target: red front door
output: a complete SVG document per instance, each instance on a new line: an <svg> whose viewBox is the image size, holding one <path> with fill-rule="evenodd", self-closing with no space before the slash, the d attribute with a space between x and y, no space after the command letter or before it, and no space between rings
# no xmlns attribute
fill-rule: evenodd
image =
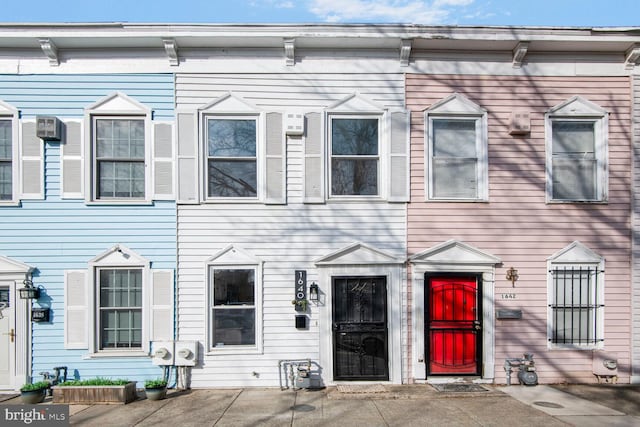
<svg viewBox="0 0 640 427"><path fill-rule="evenodd" d="M479 375L480 344L481 340L479 332L481 328L479 304L479 286L477 276L467 277L433 277L427 278L428 289L427 298L427 329L428 374L459 375L463 374L472 375Z"/></svg>

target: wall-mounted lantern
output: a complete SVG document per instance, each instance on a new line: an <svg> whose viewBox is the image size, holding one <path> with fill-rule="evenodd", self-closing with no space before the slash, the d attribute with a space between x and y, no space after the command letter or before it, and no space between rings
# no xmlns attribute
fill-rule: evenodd
<svg viewBox="0 0 640 427"><path fill-rule="evenodd" d="M309 297L310 301L318 302L319 300L319 287L317 283L313 282L311 283L309 290Z"/></svg>
<svg viewBox="0 0 640 427"><path fill-rule="evenodd" d="M24 279L23 283L25 287L18 289L20 298L23 299L38 299L40 295L40 289L33 286L33 282L29 279Z"/></svg>
<svg viewBox="0 0 640 427"><path fill-rule="evenodd" d="M506 275L506 279L512 282L512 287L515 287L515 283L518 279L519 277L518 272L515 268L511 267L507 270Z"/></svg>

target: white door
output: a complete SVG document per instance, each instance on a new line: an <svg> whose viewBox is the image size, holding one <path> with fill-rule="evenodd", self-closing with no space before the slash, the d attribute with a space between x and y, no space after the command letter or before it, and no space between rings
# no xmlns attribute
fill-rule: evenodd
<svg viewBox="0 0 640 427"><path fill-rule="evenodd" d="M0 282L0 389L14 389L13 379L15 372L14 361L16 344L15 343L15 330L14 301L11 300L12 293L10 283L6 282Z"/></svg>

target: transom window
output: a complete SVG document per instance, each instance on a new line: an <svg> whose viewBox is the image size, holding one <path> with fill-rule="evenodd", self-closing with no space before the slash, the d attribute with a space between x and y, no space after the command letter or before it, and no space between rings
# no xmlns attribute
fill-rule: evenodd
<svg viewBox="0 0 640 427"><path fill-rule="evenodd" d="M333 117L330 121L331 149L331 196L372 196L379 195L379 177L380 173L379 118L337 118Z"/></svg>
<svg viewBox="0 0 640 427"><path fill-rule="evenodd" d="M13 132L11 120L0 120L0 200L12 200L13 195L12 164L12 153L13 149L12 132Z"/></svg>
<svg viewBox="0 0 640 427"><path fill-rule="evenodd" d="M257 118L208 118L206 122L207 142L207 168L208 172L207 189L207 195L211 198L223 197L256 198L258 194L257 139Z"/></svg>
<svg viewBox="0 0 640 427"><path fill-rule="evenodd" d="M596 200L598 196L598 162L596 154L595 127L595 121L584 121L552 120L552 146L553 200Z"/></svg>
<svg viewBox="0 0 640 427"><path fill-rule="evenodd" d="M236 269L211 267L212 293L211 312L212 332L212 347L219 348L226 346L256 346L256 270L252 268L245 269L241 268Z"/></svg>
<svg viewBox="0 0 640 427"><path fill-rule="evenodd" d="M561 346L593 347L603 340L603 333L601 323L603 316L602 312L604 305L602 299L603 292L601 278L603 272L599 270L597 265L585 265L581 266L569 265L555 265L550 272L551 278L551 293L550 310L551 320L550 343Z"/></svg>
<svg viewBox="0 0 640 427"><path fill-rule="evenodd" d="M98 199L144 199L145 195L145 123L144 119L126 118L94 118L95 154L95 168L97 172L96 193Z"/></svg>
<svg viewBox="0 0 640 427"><path fill-rule="evenodd" d="M142 349L142 329L143 325L142 318L142 269L129 269L125 268L113 269L101 269L97 270L98 293L99 303L98 329L100 350L113 349Z"/></svg>

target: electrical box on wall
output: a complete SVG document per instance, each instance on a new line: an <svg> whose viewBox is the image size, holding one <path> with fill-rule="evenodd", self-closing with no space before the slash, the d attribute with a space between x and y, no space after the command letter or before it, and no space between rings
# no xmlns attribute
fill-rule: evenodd
<svg viewBox="0 0 640 427"><path fill-rule="evenodd" d="M197 364L198 356L198 341L175 341L175 366L194 366Z"/></svg>
<svg viewBox="0 0 640 427"><path fill-rule="evenodd" d="M171 341L153 341L151 350L152 360L152 364L160 366L170 366L174 364L174 343Z"/></svg>
<svg viewBox="0 0 640 427"><path fill-rule="evenodd" d="M301 113L285 113L285 131L287 135L294 136L300 136L304 134L304 115Z"/></svg>
<svg viewBox="0 0 640 427"><path fill-rule="evenodd" d="M46 141L60 141L62 137L62 123L57 117L53 116L36 116L36 133L37 137L42 139Z"/></svg>

